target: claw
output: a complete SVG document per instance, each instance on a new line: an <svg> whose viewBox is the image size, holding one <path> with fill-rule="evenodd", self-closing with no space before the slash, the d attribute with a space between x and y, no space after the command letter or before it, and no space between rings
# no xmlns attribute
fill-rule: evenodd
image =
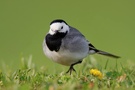
<svg viewBox="0 0 135 90"><path fill-rule="evenodd" d="M81 60L77 62L72 64L71 65L67 72L65 73L69 73L69 71L71 76L72 71L76 72L76 71L73 67L73 66L82 62L82 60Z"/></svg>
<svg viewBox="0 0 135 90"><path fill-rule="evenodd" d="M77 71L73 68L72 64L69 69L66 73L69 73L69 71L71 76L72 71L76 72Z"/></svg>

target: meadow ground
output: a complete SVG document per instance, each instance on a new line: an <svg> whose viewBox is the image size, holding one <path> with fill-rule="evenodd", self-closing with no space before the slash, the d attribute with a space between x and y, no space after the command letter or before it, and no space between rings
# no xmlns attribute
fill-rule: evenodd
<svg viewBox="0 0 135 90"><path fill-rule="evenodd" d="M115 68L108 68L108 64L109 60L106 60L106 63L104 67L100 66L101 65L97 63L96 59L92 57L91 60L87 60L90 58L86 58L80 66L76 73L74 72L70 75L65 73L65 71L59 72L57 72L57 68L53 71L55 71L54 75L49 73L47 68L45 67L40 67L40 69L37 69L32 61L32 60L31 56L29 59L22 58L20 68L16 69L15 71L8 68L4 67L4 69L0 71L0 90L101 90L99 89L104 90L134 90L135 88L135 77L134 79L135 73L135 64L123 66L122 63L120 69L117 65L117 61L116 59Z"/></svg>

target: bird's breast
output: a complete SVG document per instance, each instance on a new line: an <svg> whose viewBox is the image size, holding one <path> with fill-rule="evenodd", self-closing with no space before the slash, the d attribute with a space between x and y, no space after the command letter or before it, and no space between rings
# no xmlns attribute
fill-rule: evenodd
<svg viewBox="0 0 135 90"><path fill-rule="evenodd" d="M87 54L85 53L81 54L83 53L78 53L70 52L69 50L65 50L61 49L57 52L55 51L50 51L46 45L44 48L44 52L47 57L55 62L56 62L63 65L70 66L72 64L77 62L81 60L87 56Z"/></svg>

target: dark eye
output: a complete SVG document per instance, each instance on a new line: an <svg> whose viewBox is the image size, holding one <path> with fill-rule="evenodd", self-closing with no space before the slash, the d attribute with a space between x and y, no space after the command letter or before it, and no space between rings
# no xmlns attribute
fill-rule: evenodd
<svg viewBox="0 0 135 90"><path fill-rule="evenodd" d="M63 29L63 26L60 28Z"/></svg>

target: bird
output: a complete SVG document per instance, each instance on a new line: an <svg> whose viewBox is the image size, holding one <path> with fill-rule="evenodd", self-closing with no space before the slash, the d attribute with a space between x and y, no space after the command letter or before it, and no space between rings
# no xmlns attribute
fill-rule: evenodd
<svg viewBox="0 0 135 90"><path fill-rule="evenodd" d="M71 26L65 21L62 19L56 19L50 22L50 27L49 31L46 35L43 41L43 51L46 56L50 59L57 63L67 66L69 66L69 68L67 72L65 73L70 73L71 76L72 71L76 72L75 68L74 70L74 65L79 64L83 61L83 59L89 55L95 54L99 54L107 56L114 58L120 58L119 56L103 51L96 48L91 44L79 30Z"/></svg>

